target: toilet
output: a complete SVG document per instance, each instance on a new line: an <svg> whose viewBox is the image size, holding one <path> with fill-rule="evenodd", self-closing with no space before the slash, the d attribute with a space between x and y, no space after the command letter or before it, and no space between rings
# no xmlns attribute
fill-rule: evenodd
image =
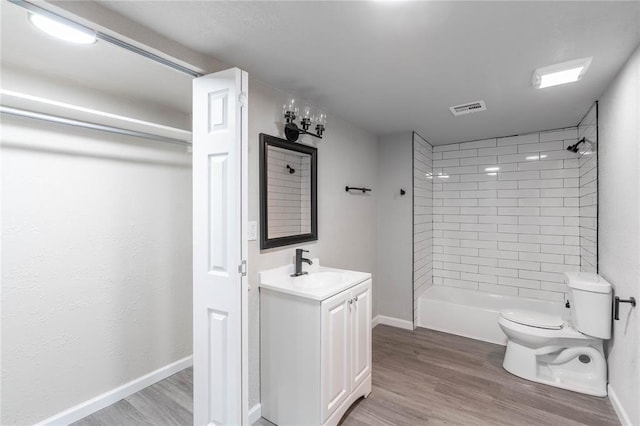
<svg viewBox="0 0 640 426"><path fill-rule="evenodd" d="M565 281L568 285L570 314L567 318L546 313L525 310L509 309L500 312L498 323L507 337L507 344L503 366L508 372L525 379L581 393L603 397L607 395L607 367L603 349L603 341L609 339L611 335L612 288L608 282L596 274L580 272L565 273Z"/></svg>

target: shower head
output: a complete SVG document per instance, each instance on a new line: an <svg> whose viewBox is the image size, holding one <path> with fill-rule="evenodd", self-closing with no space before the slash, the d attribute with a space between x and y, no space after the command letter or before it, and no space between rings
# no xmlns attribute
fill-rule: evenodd
<svg viewBox="0 0 640 426"><path fill-rule="evenodd" d="M576 153L577 153L579 149L578 146L582 143L584 143L586 139L583 136L583 138L579 140L576 144L568 146L566 149L571 152Z"/></svg>

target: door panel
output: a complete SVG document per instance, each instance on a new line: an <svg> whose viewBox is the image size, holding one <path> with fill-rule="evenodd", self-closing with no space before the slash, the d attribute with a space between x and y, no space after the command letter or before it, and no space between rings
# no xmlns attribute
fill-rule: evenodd
<svg viewBox="0 0 640 426"><path fill-rule="evenodd" d="M247 111L246 106L247 74L236 68L194 79L193 90L193 244L194 420L195 425L246 424L247 405L246 379L246 275L238 268L246 258L246 195Z"/></svg>
<svg viewBox="0 0 640 426"><path fill-rule="evenodd" d="M349 358L351 337L350 312L353 308L351 304L350 291L346 291L322 302L321 348L322 352L321 365L322 413L321 423L325 421L328 417L347 397L350 391L350 365Z"/></svg>
<svg viewBox="0 0 640 426"><path fill-rule="evenodd" d="M353 343L352 350L352 389L355 389L365 378L371 372L371 281L370 280L353 288L352 292L352 296L354 300L352 316Z"/></svg>

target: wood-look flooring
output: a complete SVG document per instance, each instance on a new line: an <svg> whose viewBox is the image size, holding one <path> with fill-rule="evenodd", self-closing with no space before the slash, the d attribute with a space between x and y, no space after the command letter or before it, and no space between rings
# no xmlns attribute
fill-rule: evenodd
<svg viewBox="0 0 640 426"><path fill-rule="evenodd" d="M193 368L188 368L175 374L105 408L72 424L74 426L89 426L168 425L193 425Z"/></svg>
<svg viewBox="0 0 640 426"><path fill-rule="evenodd" d="M373 332L373 390L368 399L361 399L343 419L342 426L363 425L439 425L444 424L467 425L620 425L608 399L589 396L524 380L510 374L502 368L505 347L424 329L409 331L379 325Z"/></svg>
<svg viewBox="0 0 640 426"><path fill-rule="evenodd" d="M502 367L504 347L444 333L423 329L410 331L379 325L373 331L373 389L369 398L356 401L342 420L341 426L383 425L620 425L607 398L597 398L523 380L504 371ZM76 423L82 426L115 425L191 425L192 371L188 369L139 392ZM253 425L270 426L271 422L261 419Z"/></svg>

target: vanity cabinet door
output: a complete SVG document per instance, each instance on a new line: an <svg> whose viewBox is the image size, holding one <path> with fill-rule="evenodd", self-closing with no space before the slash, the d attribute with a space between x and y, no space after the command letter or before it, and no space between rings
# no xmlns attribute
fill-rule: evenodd
<svg viewBox="0 0 640 426"><path fill-rule="evenodd" d="M323 423L348 396L351 391L350 387L351 381L350 365L351 335L351 312L354 308L351 296L351 290L347 290L322 302L321 309L321 398L322 402L321 413L321 423Z"/></svg>
<svg viewBox="0 0 640 426"><path fill-rule="evenodd" d="M368 376L371 370L371 281L369 280L354 287L352 291L353 308L351 313L352 319L352 384L351 389L355 389Z"/></svg>

